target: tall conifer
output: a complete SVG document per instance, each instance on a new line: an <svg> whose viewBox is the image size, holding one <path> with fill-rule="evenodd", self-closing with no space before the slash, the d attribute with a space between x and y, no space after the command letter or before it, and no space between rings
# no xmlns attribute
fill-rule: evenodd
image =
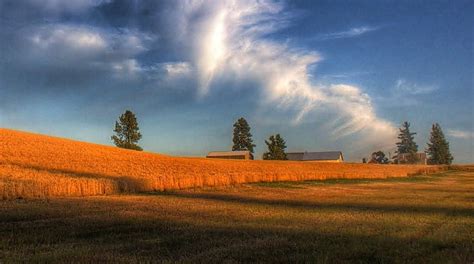
<svg viewBox="0 0 474 264"><path fill-rule="evenodd" d="M416 154L418 150L418 145L415 143L414 138L415 133L410 132L410 123L409 123L405 121L402 125L402 126L399 130L400 132L398 136L399 142L396 143L397 147L396 153L398 155L402 154L407 155L406 161L409 163L414 163L418 160ZM401 159L396 159L399 160Z"/></svg>
<svg viewBox="0 0 474 264"><path fill-rule="evenodd" d="M447 165L451 164L453 160L453 156L451 155L449 147L449 143L446 139L442 130L439 124L436 123L432 125L432 129L430 137L428 144L427 152L428 156L428 163L431 164L447 164Z"/></svg>
<svg viewBox="0 0 474 264"><path fill-rule="evenodd" d="M232 150L235 151L240 151L247 150L251 152L252 153L254 153L254 147L256 146L253 142L252 135L250 132L250 127L247 121L242 117L241 117L234 123L233 128L234 126L233 133L233 145Z"/></svg>

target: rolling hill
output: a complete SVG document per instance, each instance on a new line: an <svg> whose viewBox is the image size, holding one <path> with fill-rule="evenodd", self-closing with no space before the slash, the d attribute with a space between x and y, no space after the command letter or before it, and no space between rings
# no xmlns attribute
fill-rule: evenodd
<svg viewBox="0 0 474 264"><path fill-rule="evenodd" d="M405 177L415 174L437 172L445 167L427 166L354 164L320 163L308 163L284 161L254 161L175 157L145 152L140 152L42 135L0 128L0 195L3 199L56 197L61 196L82 196L114 194L128 192L142 192L230 185L257 182L319 180L337 178L372 178Z"/></svg>

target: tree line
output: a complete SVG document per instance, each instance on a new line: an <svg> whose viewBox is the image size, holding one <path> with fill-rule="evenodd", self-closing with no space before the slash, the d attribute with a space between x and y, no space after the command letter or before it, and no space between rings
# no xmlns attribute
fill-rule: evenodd
<svg viewBox="0 0 474 264"><path fill-rule="evenodd" d="M245 118L241 117L234 123L233 128L233 142L232 151L249 151L253 156L255 144L253 144L252 134L250 132L250 127L248 123ZM279 134L271 135L268 140L265 140L265 144L267 145L268 151L263 154L263 160L285 160L287 159L285 151L286 147L286 144L284 140Z"/></svg>
<svg viewBox="0 0 474 264"><path fill-rule="evenodd" d="M114 135L111 138L114 143L117 147L141 151L142 149L137 143L142 137L135 114L131 110L126 110L115 123ZM452 164L453 158L450 152L449 145L439 124L435 122L432 126L430 138L426 150L429 164ZM414 137L415 133L410 131L410 123L404 122L399 129L398 140L396 144L396 156L394 157L395 163L416 163L418 160L418 146L415 142ZM244 117L240 117L233 125L232 151L249 151L253 156L256 145L253 142L250 126ZM287 160L286 149L286 142L280 134L276 134L270 136L265 142L267 149L262 158L265 160ZM373 163L386 164L391 162L382 151L377 151L372 153L371 159L369 162ZM364 157L363 162L367 162ZM403 160L399 157L403 156Z"/></svg>
<svg viewBox="0 0 474 264"><path fill-rule="evenodd" d="M386 164L390 163L413 164L419 162L418 150L418 146L413 138L416 133L410 131L410 123L405 121L399 129L398 140L396 147L395 156L393 161L389 160L381 150L372 153L370 163ZM449 165L453 162L453 157L450 151L449 143L446 139L441 127L438 123L434 123L432 126L429 140L425 151L428 157L427 163L433 165L440 165L444 164Z"/></svg>

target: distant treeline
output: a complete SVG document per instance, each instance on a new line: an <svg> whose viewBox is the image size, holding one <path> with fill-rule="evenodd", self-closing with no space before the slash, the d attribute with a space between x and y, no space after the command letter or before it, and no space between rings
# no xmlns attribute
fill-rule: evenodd
<svg viewBox="0 0 474 264"><path fill-rule="evenodd" d="M415 133L410 131L410 123L405 121L399 129L398 140L394 157L386 157L385 153L380 150L372 153L369 163L387 164L392 163L414 164L419 162L418 147L414 139ZM111 138L117 147L141 151L142 149L137 143L142 137L135 114L131 110L126 110L119 118L115 124L114 134ZM432 127L430 138L427 144L426 153L428 156L428 163L433 165L450 164L454 160L449 148L449 143L446 139L440 125L436 122ZM232 151L249 151L253 156L256 145L253 142L250 126L244 117L240 117L233 125L233 141ZM265 142L267 146L267 150L263 155L263 160L287 160L287 156L285 151L287 147L285 141L281 135L278 133L269 137ZM367 160L364 158L362 162L366 164Z"/></svg>

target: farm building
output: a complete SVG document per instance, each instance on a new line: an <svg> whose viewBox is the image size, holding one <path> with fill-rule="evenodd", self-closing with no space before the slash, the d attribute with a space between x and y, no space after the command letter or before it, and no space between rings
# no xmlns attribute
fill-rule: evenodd
<svg viewBox="0 0 474 264"><path fill-rule="evenodd" d="M253 160L253 156L251 152L249 151L214 151L208 153L207 158L229 159L238 159L249 160Z"/></svg>
<svg viewBox="0 0 474 264"><path fill-rule="evenodd" d="M343 162L344 160L343 155L341 151L328 151L326 152L299 152L287 153L287 156L288 160L297 161L319 162Z"/></svg>
<svg viewBox="0 0 474 264"><path fill-rule="evenodd" d="M409 163L410 155L409 153L401 153L397 155L395 159L399 164ZM416 160L418 160L414 163L417 164L427 165L427 157L426 153L422 152L418 153L416 153Z"/></svg>

